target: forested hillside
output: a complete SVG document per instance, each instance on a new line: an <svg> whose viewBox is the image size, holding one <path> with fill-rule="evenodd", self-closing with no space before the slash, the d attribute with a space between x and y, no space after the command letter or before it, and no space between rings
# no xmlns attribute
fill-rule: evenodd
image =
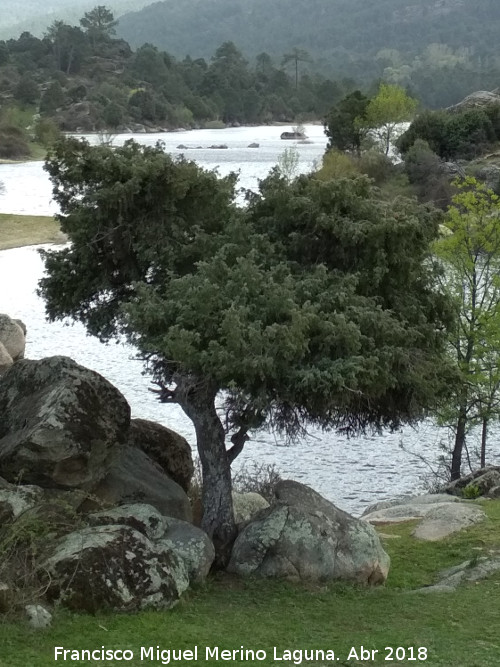
<svg viewBox="0 0 500 667"><path fill-rule="evenodd" d="M96 3L92 0L50 0L46 3L35 0L1 0L0 39L6 39L17 36L24 31L28 31L37 36L42 36L48 25L53 20L62 20L70 22L75 22L87 11L93 8ZM114 0L105 4L116 14L139 9L149 4L147 0Z"/></svg>
<svg viewBox="0 0 500 667"><path fill-rule="evenodd" d="M17 39L0 41L0 158L20 158L30 153L29 138L48 146L60 130L72 132L124 132L199 127L224 127L228 124L286 122L323 118L332 106L352 89L352 82L337 82L318 75L303 76L300 51L288 72L276 66L268 55L262 54L250 64L231 41L219 45L209 61L187 57L181 60L151 45L144 45L134 52L125 40L116 37L114 14L103 6L97 6L81 18L77 26L57 20L48 25L42 40L24 31Z"/></svg>
<svg viewBox="0 0 500 667"><path fill-rule="evenodd" d="M134 46L151 43L177 56L207 57L224 41L233 40L247 57L266 52L278 59L293 48L305 49L324 71L368 83L378 77L410 88L428 106L445 106L453 103L474 89L483 88L490 89L500 85L500 57L497 46L500 29L500 2L496 0L390 0L272 0L167 0L150 5L140 11L125 15L120 19L118 33Z"/></svg>

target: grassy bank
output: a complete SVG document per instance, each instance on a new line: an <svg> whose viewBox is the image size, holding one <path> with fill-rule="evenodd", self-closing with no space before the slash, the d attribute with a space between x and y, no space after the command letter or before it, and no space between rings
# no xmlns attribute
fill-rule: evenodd
<svg viewBox="0 0 500 667"><path fill-rule="evenodd" d="M500 659L500 576L462 587L456 593L413 593L412 589L433 583L439 570L481 555L500 552L500 500L483 503L489 518L486 522L440 542L423 544L410 537L412 525L384 526L382 539L393 561L387 586L369 590L343 585L319 587L272 582L242 581L225 576L213 579L204 587L191 593L175 608L167 612L144 612L133 615L80 616L59 612L52 628L38 633L30 632L21 624L0 624L0 665L7 667L43 667L57 665L162 665L161 659L140 659L140 647L182 650L198 646L198 660L173 662L178 665L215 665L225 661L205 660L206 648L264 650L268 654L265 660L228 661L224 664L267 665L407 665L424 664L439 667L496 667ZM130 649L135 657L130 661L54 661L54 646L76 649ZM283 659L286 649L332 649L336 660L301 660L298 653L293 661ZM361 658L361 648L379 651L369 660L357 659L351 649ZM427 648L427 660L418 660L418 647ZM384 647L399 648L398 658Z"/></svg>
<svg viewBox="0 0 500 667"><path fill-rule="evenodd" d="M58 223L52 217L44 216L36 216L5 214L0 214L0 250L29 245L45 243L61 242L63 239Z"/></svg>

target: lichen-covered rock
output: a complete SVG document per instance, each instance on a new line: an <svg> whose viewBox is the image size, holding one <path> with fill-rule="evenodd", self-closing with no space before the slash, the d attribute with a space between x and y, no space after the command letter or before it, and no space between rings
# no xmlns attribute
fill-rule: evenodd
<svg viewBox="0 0 500 667"><path fill-rule="evenodd" d="M25 348L25 342L26 326L19 320L11 319L7 314L0 314L0 342L13 361L16 361L24 356Z"/></svg>
<svg viewBox="0 0 500 667"><path fill-rule="evenodd" d="M126 525L138 531L153 542L164 536L167 524L166 519L157 509L150 505L141 503L133 503L119 506L91 514L87 518L88 523L93 526L108 525Z"/></svg>
<svg viewBox="0 0 500 667"><path fill-rule="evenodd" d="M266 499L259 494L254 492L240 493L234 491L232 495L233 501L233 507L235 520L237 524L245 522L254 517L260 510L268 508L269 504Z"/></svg>
<svg viewBox="0 0 500 667"><path fill-rule="evenodd" d="M171 550L164 548L158 551L152 542L141 533L128 526L120 525L90 527L68 534L58 542L43 567L50 577L47 594L48 598L75 610L81 610L93 613L99 610L129 611L151 607L168 608L174 605L189 585L187 573L179 557Z"/></svg>
<svg viewBox="0 0 500 667"><path fill-rule="evenodd" d="M137 503L121 506L89 515L87 519L91 526L104 525L126 525L140 532L152 542L157 551L174 551L183 564L190 584L204 580L209 572L215 556L213 544L205 532L189 523L175 518L162 516L155 508L150 505Z"/></svg>
<svg viewBox="0 0 500 667"><path fill-rule="evenodd" d="M142 450L129 446L121 448L105 477L93 488L90 495L106 506L112 506L124 504L139 503L149 504L156 508L162 515L174 517L188 522L192 522L192 512L189 499L183 489L166 475L160 466L150 459Z"/></svg>
<svg viewBox="0 0 500 667"><path fill-rule="evenodd" d="M438 573L439 581L435 584L414 590L415 593L450 592L455 591L461 583L476 582L482 580L500 571L500 558L494 558L480 557L480 558L463 562L458 565Z"/></svg>
<svg viewBox="0 0 500 667"><path fill-rule="evenodd" d="M425 517L434 510L437 506L460 504L460 498L451 496L447 494L428 494L426 495L402 498L393 502L389 501L386 503L382 502L372 506L362 515L362 519L374 525L381 525L389 523L400 523Z"/></svg>
<svg viewBox="0 0 500 667"><path fill-rule="evenodd" d="M448 494L440 493L430 494L416 495L407 495L389 500L379 501L369 506L363 511L362 518L366 519L370 514L394 507L406 505L414 505L419 507L418 512L425 512L425 506L445 502L459 502L459 498L450 497ZM423 515L419 513L418 516Z"/></svg>
<svg viewBox="0 0 500 667"><path fill-rule="evenodd" d="M389 523L400 523L419 519L423 519L412 534L415 538L431 541L439 540L449 535L484 519L484 512L477 506L458 497L441 493L402 498L394 501L383 502L372 506L363 514L362 519L374 525L383 525Z"/></svg>
<svg viewBox="0 0 500 667"><path fill-rule="evenodd" d="M28 623L31 628L35 630L40 630L49 627L52 622L52 614L43 606L39 604L30 604L25 606L25 611L28 619Z"/></svg>
<svg viewBox="0 0 500 667"><path fill-rule="evenodd" d="M4 374L13 364L14 362L4 345L0 341L0 376Z"/></svg>
<svg viewBox="0 0 500 667"><path fill-rule="evenodd" d="M33 507L42 500L43 492L40 487L29 485L16 485L8 483L5 479L0 478L0 526L15 519L25 512Z"/></svg>
<svg viewBox="0 0 500 667"><path fill-rule="evenodd" d="M448 112L457 113L473 109L481 109L493 105L500 105L500 97L496 92L484 91L477 91L472 93L456 104L446 109Z"/></svg>
<svg viewBox="0 0 500 667"><path fill-rule="evenodd" d="M442 487L441 491L445 493L457 496L464 496L464 490L468 487L473 487L474 495L480 496L487 495L490 489L500 485L500 466L487 466L472 472Z"/></svg>
<svg viewBox="0 0 500 667"><path fill-rule="evenodd" d="M44 487L77 488L88 489L104 476L116 449L126 441L130 420L130 409L124 397L115 387L99 374L83 367L67 357L56 356L36 361L20 360L5 373L0 384L0 474L9 481L35 484Z"/></svg>
<svg viewBox="0 0 500 667"><path fill-rule="evenodd" d="M166 521L166 529L164 535L156 544L157 548L171 550L181 559L187 571L190 584L202 582L208 574L215 557L215 550L213 544L207 534L199 528L189 523L168 517Z"/></svg>
<svg viewBox="0 0 500 667"><path fill-rule="evenodd" d="M498 195L500 188L500 165L496 164L489 164L478 167L475 173L475 178L478 180L483 182L487 188L492 190Z"/></svg>
<svg viewBox="0 0 500 667"><path fill-rule="evenodd" d="M276 504L262 511L243 528L234 545L228 570L244 576L255 575L266 577L280 577L313 581L342 580L368 584L382 584L387 577L390 561L373 527L340 510L309 487L293 481L282 481L275 486Z"/></svg>
<svg viewBox="0 0 500 667"><path fill-rule="evenodd" d="M128 444L141 450L160 466L169 477L187 491L194 471L191 447L186 439L170 429L152 421L141 419L131 419Z"/></svg>
<svg viewBox="0 0 500 667"><path fill-rule="evenodd" d="M416 527L412 534L416 538L428 541L435 541L443 539L448 536L463 529L480 522L485 519L485 512L479 507L470 502L460 502L458 503L442 503L432 506L430 511L425 516L421 523Z"/></svg>

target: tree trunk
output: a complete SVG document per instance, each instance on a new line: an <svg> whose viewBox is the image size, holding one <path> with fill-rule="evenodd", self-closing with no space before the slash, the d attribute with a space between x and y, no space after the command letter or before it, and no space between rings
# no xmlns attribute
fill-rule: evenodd
<svg viewBox="0 0 500 667"><path fill-rule="evenodd" d="M467 418L466 411L466 407L462 405L459 410L459 414L457 423L455 439L455 443L452 455L451 472L451 481L459 479L461 474L462 453L465 444L466 426Z"/></svg>
<svg viewBox="0 0 500 667"><path fill-rule="evenodd" d="M488 419L485 417L483 417L482 422L482 434L481 441L480 464L480 468L484 468L486 464L486 451L487 437Z"/></svg>
<svg viewBox="0 0 500 667"><path fill-rule="evenodd" d="M216 551L215 568L222 569L226 567L230 557L232 546L237 534L233 511L231 471L229 459L226 452L224 430L215 408L216 390L197 387L189 391L188 395L181 405L194 424L197 441L197 447L202 467L203 481L202 503L203 505L202 528L212 539Z"/></svg>

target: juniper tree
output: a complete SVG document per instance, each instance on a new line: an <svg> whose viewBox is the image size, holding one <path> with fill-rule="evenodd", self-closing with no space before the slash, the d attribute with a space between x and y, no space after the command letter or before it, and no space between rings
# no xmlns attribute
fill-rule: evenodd
<svg viewBox="0 0 500 667"><path fill-rule="evenodd" d="M161 402L178 404L193 422L203 473L203 527L214 540L219 565L226 563L235 531L231 492L231 463L244 446L251 430L275 429L290 438L302 436L307 423L354 433L370 428L392 427L420 419L444 388L442 355L448 314L446 299L434 289L435 279L427 250L438 229L434 214L410 201L382 202L369 180L363 177L325 182L310 175L291 180L274 171L242 208L234 205L236 177L221 177L194 164L165 154L161 146L146 147L130 142L114 150L69 138L59 143L50 153L46 165L53 182L61 227L72 243L63 250L43 252L47 274L39 284L50 320L69 317L84 323L88 331L104 340L125 334L137 346L151 373Z"/></svg>

